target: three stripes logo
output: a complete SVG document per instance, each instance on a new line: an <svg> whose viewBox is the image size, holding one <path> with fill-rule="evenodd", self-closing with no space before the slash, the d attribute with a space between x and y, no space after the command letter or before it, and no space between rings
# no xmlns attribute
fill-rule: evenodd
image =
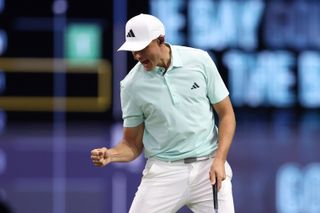
<svg viewBox="0 0 320 213"><path fill-rule="evenodd" d="M132 29L131 28L129 32L128 32L126 37L135 37L135 35Z"/></svg>
<svg viewBox="0 0 320 213"><path fill-rule="evenodd" d="M194 89L196 89L200 87L195 81L193 85L191 88L191 90Z"/></svg>

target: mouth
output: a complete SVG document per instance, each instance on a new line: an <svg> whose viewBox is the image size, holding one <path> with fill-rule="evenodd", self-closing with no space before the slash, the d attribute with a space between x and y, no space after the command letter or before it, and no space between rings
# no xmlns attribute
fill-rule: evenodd
<svg viewBox="0 0 320 213"><path fill-rule="evenodd" d="M149 63L149 60L144 60L139 62L145 66Z"/></svg>

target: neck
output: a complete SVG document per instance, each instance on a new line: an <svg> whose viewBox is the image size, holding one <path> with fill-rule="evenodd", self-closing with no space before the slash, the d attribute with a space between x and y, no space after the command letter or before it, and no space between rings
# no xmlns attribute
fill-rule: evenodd
<svg viewBox="0 0 320 213"><path fill-rule="evenodd" d="M169 45L168 44L164 44L163 47L163 58L160 59L161 61L162 66L165 68L166 71L169 67L171 63L171 49Z"/></svg>

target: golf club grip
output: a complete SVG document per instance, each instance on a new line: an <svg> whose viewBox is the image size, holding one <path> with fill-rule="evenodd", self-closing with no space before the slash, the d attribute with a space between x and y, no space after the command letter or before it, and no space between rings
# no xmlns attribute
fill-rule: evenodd
<svg viewBox="0 0 320 213"><path fill-rule="evenodd" d="M216 209L217 211L218 207L218 196L217 181L213 186L212 184L213 192L213 199L214 209Z"/></svg>

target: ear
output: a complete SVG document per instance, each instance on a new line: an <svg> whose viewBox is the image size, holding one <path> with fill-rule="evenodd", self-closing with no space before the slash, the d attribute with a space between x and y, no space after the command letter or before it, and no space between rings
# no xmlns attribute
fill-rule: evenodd
<svg viewBox="0 0 320 213"><path fill-rule="evenodd" d="M159 44L163 44L164 42L164 37L163 36L159 36L158 39Z"/></svg>

